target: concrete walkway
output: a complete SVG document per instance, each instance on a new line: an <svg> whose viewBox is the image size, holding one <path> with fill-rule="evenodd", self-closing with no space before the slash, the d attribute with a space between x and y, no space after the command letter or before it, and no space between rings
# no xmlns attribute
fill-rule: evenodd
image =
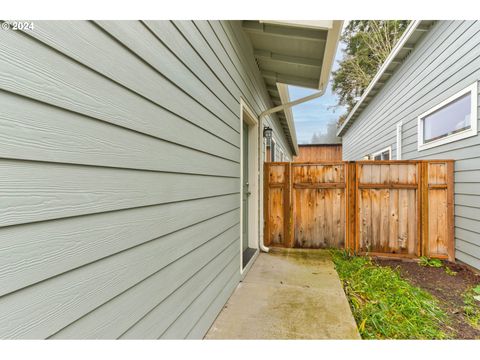
<svg viewBox="0 0 480 360"><path fill-rule="evenodd" d="M360 337L343 289L328 252L323 250L297 249L274 249L269 253L260 255L243 281L239 285L206 335L205 339L359 339Z"/></svg>

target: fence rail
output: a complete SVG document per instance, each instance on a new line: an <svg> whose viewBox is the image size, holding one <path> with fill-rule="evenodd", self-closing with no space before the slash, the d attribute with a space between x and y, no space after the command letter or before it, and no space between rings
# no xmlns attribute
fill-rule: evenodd
<svg viewBox="0 0 480 360"><path fill-rule="evenodd" d="M265 163L265 242L267 246L299 247L304 248L346 248L361 253L386 256L411 257L426 256L454 260L453 205L453 160L407 160L403 161L377 161L298 163Z"/></svg>

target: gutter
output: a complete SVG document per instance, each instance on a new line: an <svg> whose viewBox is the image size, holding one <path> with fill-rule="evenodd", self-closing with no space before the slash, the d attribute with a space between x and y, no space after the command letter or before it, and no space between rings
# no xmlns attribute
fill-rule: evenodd
<svg viewBox="0 0 480 360"><path fill-rule="evenodd" d="M405 32L395 46L392 51L375 76L365 91L360 99L355 105L348 115L346 119L342 125L337 132L337 137L341 137L347 130L346 126L352 121L352 117L377 83L395 58L403 48L406 44L415 31L419 26L422 22L422 20L414 20L408 27Z"/></svg>

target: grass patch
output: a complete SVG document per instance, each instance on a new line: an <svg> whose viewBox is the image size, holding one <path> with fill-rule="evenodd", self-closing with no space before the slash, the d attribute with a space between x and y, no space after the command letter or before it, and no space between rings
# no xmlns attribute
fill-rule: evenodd
<svg viewBox="0 0 480 360"><path fill-rule="evenodd" d="M444 339L448 337L442 330L442 326L447 320L447 316L444 311L440 309L436 300L430 294L402 279L399 272L388 267L383 267L373 264L369 258L353 256L344 251L332 250L331 253L338 273L342 281L361 335L365 339Z"/></svg>
<svg viewBox="0 0 480 360"><path fill-rule="evenodd" d="M465 316L472 327L480 330L480 300L476 300L480 298L480 284L475 287L471 287L464 293L463 298L465 304L463 308Z"/></svg>

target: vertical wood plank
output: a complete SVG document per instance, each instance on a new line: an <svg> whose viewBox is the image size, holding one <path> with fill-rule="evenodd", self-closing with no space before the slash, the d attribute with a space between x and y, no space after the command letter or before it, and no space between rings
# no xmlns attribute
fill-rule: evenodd
<svg viewBox="0 0 480 360"><path fill-rule="evenodd" d="M264 231L263 233L265 246L269 246L271 242L270 232L269 223L270 225L269 219L270 215L269 208L269 196L270 192L269 183L269 163L265 161L264 166L264 179L263 177L264 182L263 186L264 192L263 197L264 210L263 208L264 214Z"/></svg>
<svg viewBox="0 0 480 360"><path fill-rule="evenodd" d="M397 242L398 248L400 252L408 252L407 246L408 240L408 224L409 220L408 205L408 191L412 190L400 189L398 192L399 199L398 206L398 237ZM403 164L399 166L399 183L404 184L408 182L409 169L409 165L403 165Z"/></svg>
<svg viewBox="0 0 480 360"><path fill-rule="evenodd" d="M429 173L429 169L428 164L425 160L421 163L422 169L421 194L421 214L422 212L421 221L421 225L422 233L421 240L422 244L421 249L422 247L421 255L428 256L429 250L429 214L429 203L428 199L429 191L428 187Z"/></svg>
<svg viewBox="0 0 480 360"><path fill-rule="evenodd" d="M284 204L284 224L285 228L284 233L284 247L292 247L291 241L292 225L293 224L291 215L292 213L292 193L291 195L292 187L292 180L291 163L286 163L284 166L285 175L284 176L285 181L284 188L285 197Z"/></svg>
<svg viewBox="0 0 480 360"><path fill-rule="evenodd" d="M371 247L373 252L381 251L380 226L381 221L380 200L380 190L370 190L371 202Z"/></svg>
<svg viewBox="0 0 480 360"><path fill-rule="evenodd" d="M390 189L390 208L389 241L388 251L394 253L398 253L398 238L399 220L398 216L399 200L399 189Z"/></svg>
<svg viewBox="0 0 480 360"><path fill-rule="evenodd" d="M417 223L418 219L417 214L417 204L416 200L417 190L413 189L408 191L408 200L407 198L408 206L408 213L407 236L408 240L407 247L407 251L410 256L415 256L417 249Z"/></svg>
<svg viewBox="0 0 480 360"><path fill-rule="evenodd" d="M380 216L379 241L379 252L388 252L389 247L390 227L390 189L381 189L380 192Z"/></svg>

